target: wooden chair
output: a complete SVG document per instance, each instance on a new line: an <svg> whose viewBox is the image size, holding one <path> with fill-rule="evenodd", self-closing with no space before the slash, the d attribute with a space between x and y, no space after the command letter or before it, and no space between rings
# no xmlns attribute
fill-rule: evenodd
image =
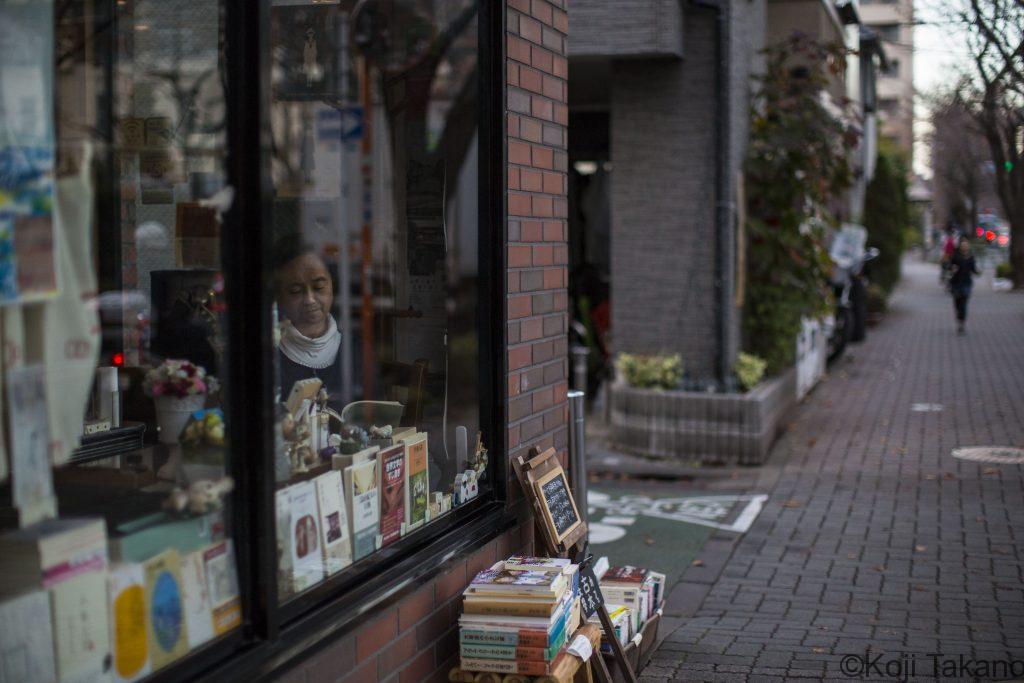
<svg viewBox="0 0 1024 683"><path fill-rule="evenodd" d="M419 428L422 421L423 404L425 399L425 387L429 361L425 359L417 359L412 365L395 361L381 361L381 376L384 389L385 399L392 401L398 401L405 406L399 426Z"/></svg>

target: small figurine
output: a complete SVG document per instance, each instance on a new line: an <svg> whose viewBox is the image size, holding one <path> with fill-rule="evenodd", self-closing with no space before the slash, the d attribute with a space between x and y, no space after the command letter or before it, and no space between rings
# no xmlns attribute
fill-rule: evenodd
<svg viewBox="0 0 1024 683"><path fill-rule="evenodd" d="M331 434L328 439L328 445L319 452L319 455L321 462L330 462L334 454L338 453L342 442L341 436L338 434Z"/></svg>
<svg viewBox="0 0 1024 683"><path fill-rule="evenodd" d="M222 509L224 497L234 489L234 481L229 477L222 477L216 481L210 480L200 480L192 483L186 491L178 487L172 490L164 505L166 509L179 514L186 510L193 515L199 515L216 510Z"/></svg>

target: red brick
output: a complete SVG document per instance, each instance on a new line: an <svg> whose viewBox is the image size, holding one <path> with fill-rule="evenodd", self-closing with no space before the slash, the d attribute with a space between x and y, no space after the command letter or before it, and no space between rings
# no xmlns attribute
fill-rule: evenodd
<svg viewBox="0 0 1024 683"><path fill-rule="evenodd" d="M547 92L546 85L543 80L543 76L540 71L524 66L520 68L519 82L520 87L535 93L542 93L550 97Z"/></svg>
<svg viewBox="0 0 1024 683"><path fill-rule="evenodd" d="M538 221L523 221L521 227L521 234L520 241L527 242L537 242L542 241L542 223Z"/></svg>
<svg viewBox="0 0 1024 683"><path fill-rule="evenodd" d="M555 217L562 218L567 218L568 214L568 208L567 201L564 196L554 198L553 203L553 209Z"/></svg>
<svg viewBox="0 0 1024 683"><path fill-rule="evenodd" d="M507 272L508 286L508 293L516 293L520 291L519 286L520 281L520 277L518 272Z"/></svg>
<svg viewBox="0 0 1024 683"><path fill-rule="evenodd" d="M532 212L532 208L531 195L518 193L509 193L508 198L508 210L510 215L517 216L529 216Z"/></svg>
<svg viewBox="0 0 1024 683"><path fill-rule="evenodd" d="M531 145L520 141L510 140L508 144L509 163L528 165L532 163L531 156Z"/></svg>
<svg viewBox="0 0 1024 683"><path fill-rule="evenodd" d="M538 96L531 96L531 114L536 117L542 118L550 121L555 120L553 104L551 101Z"/></svg>
<svg viewBox="0 0 1024 683"><path fill-rule="evenodd" d="M510 297L508 301L508 313L509 319L516 319L523 318L531 314L531 295L518 296Z"/></svg>
<svg viewBox="0 0 1024 683"><path fill-rule="evenodd" d="M523 169L520 177L521 187L524 191L535 192L539 192L543 191L543 177L540 171ZM534 241L524 239L521 241Z"/></svg>
<svg viewBox="0 0 1024 683"><path fill-rule="evenodd" d="M355 637L347 637L324 648L318 652L306 668L305 675L305 683L324 683L337 681L339 671L350 671L355 665Z"/></svg>
<svg viewBox="0 0 1024 683"><path fill-rule="evenodd" d="M434 607L434 595L432 586L427 585L401 602L398 607L398 626L399 632L404 632L431 613Z"/></svg>
<svg viewBox="0 0 1024 683"><path fill-rule="evenodd" d="M524 16L520 18L519 35L524 39L538 44L542 43L542 25L534 19L529 17Z"/></svg>
<svg viewBox="0 0 1024 683"><path fill-rule="evenodd" d="M532 0L531 7L531 13L533 17L545 24L552 25L552 7L543 0Z"/></svg>
<svg viewBox="0 0 1024 683"><path fill-rule="evenodd" d="M532 253L533 265L539 265L541 266L553 264L553 256L555 247L548 245L540 245L532 247Z"/></svg>
<svg viewBox="0 0 1024 683"><path fill-rule="evenodd" d="M417 651L416 645L417 641L415 633L408 633L383 650L378 657L378 676L383 680L401 667L411 659Z"/></svg>
<svg viewBox="0 0 1024 683"><path fill-rule="evenodd" d="M528 13L530 10L530 0L508 0L508 5L513 8L521 12Z"/></svg>
<svg viewBox="0 0 1024 683"><path fill-rule="evenodd" d="M510 370L518 370L531 364L531 347L527 345L511 348L508 352L508 366Z"/></svg>
<svg viewBox="0 0 1024 683"><path fill-rule="evenodd" d="M541 338L543 335L543 320L536 318L525 320L521 323L521 341L530 341Z"/></svg>
<svg viewBox="0 0 1024 683"><path fill-rule="evenodd" d="M467 576L472 577L482 571L491 567L498 559L506 559L503 557L499 558L496 554L497 545L493 540L473 553L467 561Z"/></svg>
<svg viewBox="0 0 1024 683"><path fill-rule="evenodd" d="M530 62L533 66L542 71L553 75L554 63L554 57L550 51L538 46L531 46L531 58Z"/></svg>
<svg viewBox="0 0 1024 683"><path fill-rule="evenodd" d="M514 447L520 443L520 430L519 426L512 426L508 428L507 437L507 441L509 448Z"/></svg>
<svg viewBox="0 0 1024 683"><path fill-rule="evenodd" d="M461 597L451 601L460 605L459 609L452 611L450 604L446 603L433 613L422 623L416 629L415 635L418 650L426 649L440 638L458 623L458 616L461 611Z"/></svg>
<svg viewBox="0 0 1024 683"><path fill-rule="evenodd" d="M532 265L532 250L530 246L514 245L508 246L508 267L513 268L527 267ZM528 198L528 195L523 195Z"/></svg>
<svg viewBox="0 0 1024 683"><path fill-rule="evenodd" d="M508 378L508 396L511 397L515 396L519 394L519 386L520 386L518 373L512 373Z"/></svg>
<svg viewBox="0 0 1024 683"><path fill-rule="evenodd" d="M524 140L528 140L532 142L541 142L543 138L542 124L537 120L529 118L525 118L521 120L520 129L520 135ZM530 163L529 161L524 163Z"/></svg>
<svg viewBox="0 0 1024 683"><path fill-rule="evenodd" d="M552 115L548 118L564 126L568 124L568 107L564 104L554 104L553 107ZM536 102L531 102L531 110L536 110Z"/></svg>
<svg viewBox="0 0 1024 683"><path fill-rule="evenodd" d="M564 279L564 270L561 268L544 269L544 289L551 289L565 286Z"/></svg>
<svg viewBox="0 0 1024 683"><path fill-rule="evenodd" d="M509 36L507 43L507 52L509 58L526 64L530 64L530 57L531 51L529 42L513 36Z"/></svg>
<svg viewBox="0 0 1024 683"><path fill-rule="evenodd" d="M447 602L447 600L463 591L467 584L466 573L466 565L464 560L453 566L453 567L435 582L435 600L437 605Z"/></svg>
<svg viewBox="0 0 1024 683"><path fill-rule="evenodd" d="M543 241L563 241L563 224L558 221L545 221L543 225Z"/></svg>
<svg viewBox="0 0 1024 683"><path fill-rule="evenodd" d="M459 635L458 628L452 628L438 640L435 646L434 651L436 661L445 661L458 652L459 646Z"/></svg>
<svg viewBox="0 0 1024 683"><path fill-rule="evenodd" d="M550 217L554 215L553 198L544 196L534 195L532 198L532 215L539 217Z"/></svg>
<svg viewBox="0 0 1024 683"><path fill-rule="evenodd" d="M554 55L552 59L552 65L551 74L562 79L568 78L568 63L566 58L562 56Z"/></svg>
<svg viewBox="0 0 1024 683"><path fill-rule="evenodd" d="M509 137L518 137L520 128L520 120L518 116L514 114L509 114L507 125L507 133Z"/></svg>
<svg viewBox="0 0 1024 683"><path fill-rule="evenodd" d="M507 65L507 84L514 87L519 86L519 66L510 62Z"/></svg>
<svg viewBox="0 0 1024 683"><path fill-rule="evenodd" d="M429 678L435 671L435 659L433 650L425 650L418 655L406 666L401 670L399 678L399 683L419 683Z"/></svg>
<svg viewBox="0 0 1024 683"><path fill-rule="evenodd" d="M553 263L560 265L568 264L568 247L564 244L557 244L552 247L553 251ZM534 253L534 262L536 265L536 253Z"/></svg>
<svg viewBox="0 0 1024 683"><path fill-rule="evenodd" d="M379 650L395 637L397 633L397 613L396 609L390 609L366 625L360 628L356 636L356 661L361 662Z"/></svg>
<svg viewBox="0 0 1024 683"><path fill-rule="evenodd" d="M543 192L553 194L563 194L563 175L556 173L543 173Z"/></svg>
<svg viewBox="0 0 1024 683"><path fill-rule="evenodd" d="M534 166L538 168L549 169L553 168L553 150L544 147L534 146L532 148L532 162Z"/></svg>
<svg viewBox="0 0 1024 683"><path fill-rule="evenodd" d="M545 75L542 79L542 85L541 92L546 96L560 102L564 102L563 89L564 81L550 76Z"/></svg>
<svg viewBox="0 0 1024 683"><path fill-rule="evenodd" d="M520 169L517 167L510 167L508 170L508 189L512 190L516 190L520 189Z"/></svg>
<svg viewBox="0 0 1024 683"><path fill-rule="evenodd" d="M568 35L569 31L569 21L567 13L559 10L553 10L552 26L564 35Z"/></svg>

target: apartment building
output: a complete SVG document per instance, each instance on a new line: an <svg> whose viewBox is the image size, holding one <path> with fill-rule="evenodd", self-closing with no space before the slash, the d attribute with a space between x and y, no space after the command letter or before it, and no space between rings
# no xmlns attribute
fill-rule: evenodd
<svg viewBox="0 0 1024 683"><path fill-rule="evenodd" d="M863 23L878 36L888 58L886 66L879 74L877 82L879 130L881 135L893 140L910 154L913 149L913 118L914 96L913 78L914 12L913 0L861 0L859 9Z"/></svg>

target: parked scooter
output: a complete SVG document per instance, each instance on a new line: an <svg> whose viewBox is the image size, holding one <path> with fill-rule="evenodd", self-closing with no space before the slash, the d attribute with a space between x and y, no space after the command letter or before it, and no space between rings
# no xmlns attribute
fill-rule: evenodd
<svg viewBox="0 0 1024 683"><path fill-rule="evenodd" d="M866 337L867 301L867 282L864 272L864 265L879 255L879 250L873 247L865 249L867 233L861 225L844 224L834 237L830 251L834 266L830 281L835 299L834 321L828 339L828 360L832 361L842 353L848 343L863 341Z"/></svg>

